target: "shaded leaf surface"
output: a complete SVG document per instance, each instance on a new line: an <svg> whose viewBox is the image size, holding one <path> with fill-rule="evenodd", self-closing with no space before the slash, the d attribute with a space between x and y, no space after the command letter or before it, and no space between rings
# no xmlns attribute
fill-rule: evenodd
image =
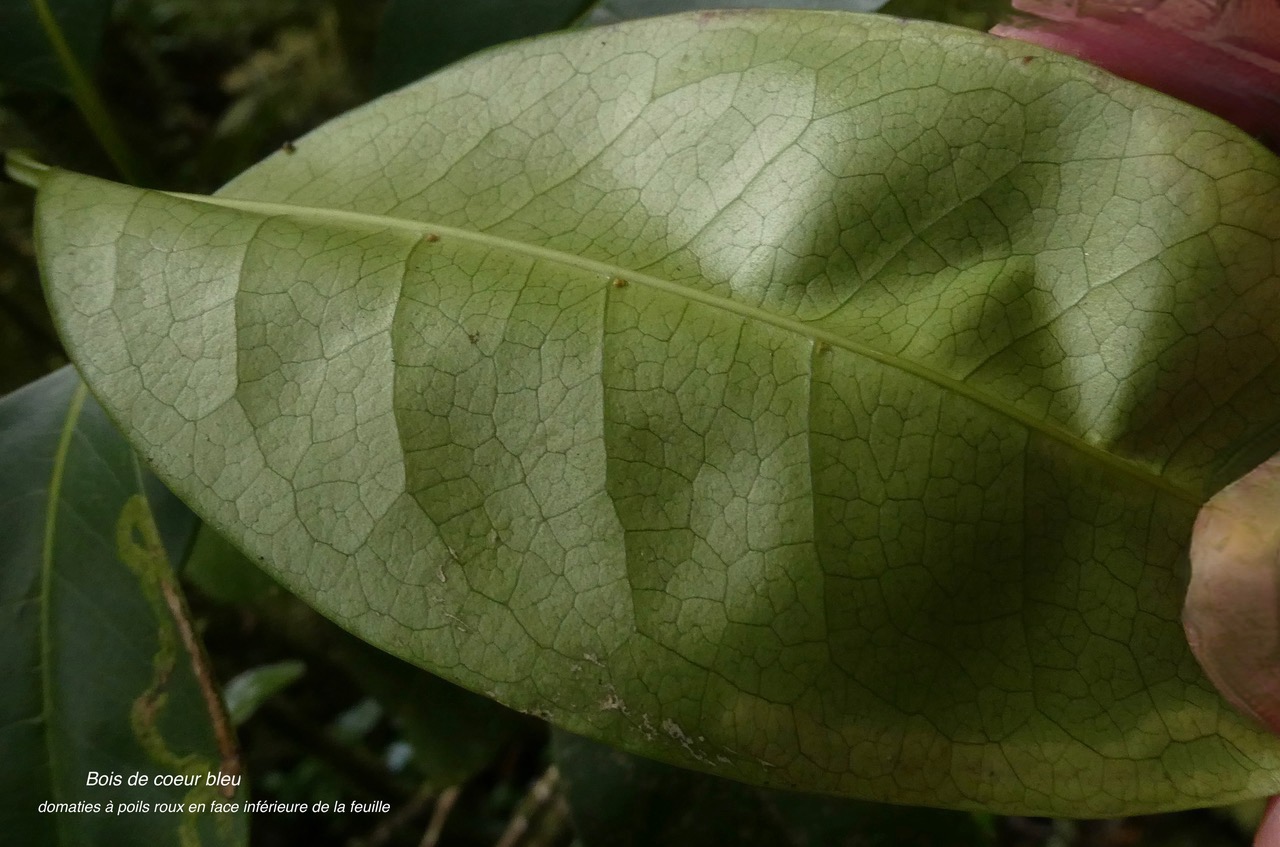
<svg viewBox="0 0 1280 847"><path fill-rule="evenodd" d="M205 774L222 766L208 710L161 592L177 589L166 561L194 530L194 516L141 470L133 454L70 366L0 400L0 475L7 483L0 509L0 667L0 797L0 829L12 843L48 845L233 845L247 843L244 816L156 814L40 814L41 802L188 802L226 799L205 788L85 786L88 773ZM152 517L168 530L166 546Z"/></svg>
<svg viewBox="0 0 1280 847"><path fill-rule="evenodd" d="M1267 151L1222 121L1060 55L951 28L840 13L730 12L661 19L563 35L492 51L341 118L241 176L213 200L144 192L57 172L41 186L38 239L53 307L85 376L174 489L287 585L359 636L474 690L624 748L751 782L905 803L1098 817L1218 802L1277 790L1278 744L1229 712L1190 656L1178 620L1191 520L1217 480L1242 472L1241 458L1280 447L1280 303L1275 299L1280 169Z"/></svg>
<svg viewBox="0 0 1280 847"><path fill-rule="evenodd" d="M553 755L566 787L575 827L584 847L704 847L715 843L745 847L892 847L899 844L923 847L978 847L994 842L972 816L958 812L886 805L762 789L637 757L557 729L553 735Z"/></svg>

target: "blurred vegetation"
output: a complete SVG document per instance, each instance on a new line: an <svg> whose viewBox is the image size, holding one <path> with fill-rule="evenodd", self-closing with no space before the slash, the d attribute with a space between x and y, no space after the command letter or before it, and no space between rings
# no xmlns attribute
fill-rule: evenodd
<svg viewBox="0 0 1280 847"><path fill-rule="evenodd" d="M951 0L941 3L936 0L890 0L878 10L882 13L910 19L929 20L985 31L989 29L1012 13L1012 0Z"/></svg>
<svg viewBox="0 0 1280 847"><path fill-rule="evenodd" d="M821 844L995 844L1011 847L1243 846L1262 806L1100 822L1074 822L929 812L920 816L933 835L899 835L893 808L766 792L648 762L557 732L554 746L548 726L451 685L354 639L283 591L217 536L205 530L186 569L188 589L219 679L231 685L245 764L255 799L386 801L390 813L257 815L251 824L255 847L294 845L536 845ZM459 37L471 49L486 43L475 31L505 8L515 19L499 30L507 38L579 21L590 4L541 2L525 17L511 3L485 2L484 15L468 23L465 4L449 8L446 34L417 24L430 3L394 0L118 0L107 15L83 17L71 47L81 59L143 183L180 191L209 192L246 167L327 119L459 55ZM68 83L36 58L16 69L0 62L0 148L28 147L49 163L118 180L122 176ZM41 295L34 257L29 190L0 181L0 395L66 363ZM1003 0L891 0L885 12L986 28L1008 9ZM23 24L11 11L0 13L0 30L13 38Z"/></svg>

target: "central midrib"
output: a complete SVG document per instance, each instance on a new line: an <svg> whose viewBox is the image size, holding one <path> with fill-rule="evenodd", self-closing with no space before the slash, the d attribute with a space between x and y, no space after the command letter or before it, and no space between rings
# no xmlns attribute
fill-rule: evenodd
<svg viewBox="0 0 1280 847"><path fill-rule="evenodd" d="M601 275L605 280L616 278L770 325L834 348L842 349L925 380L994 411L1064 445L1096 463L1158 489L1197 508L1205 502L1197 493L1142 465L1109 452L1002 399L982 392L972 385L925 366L809 324L721 296L619 266L486 233L438 224L344 210L162 191L169 196L195 202L267 215L286 216L367 227L377 230L397 229L421 237L429 234L456 239L564 265Z"/></svg>
<svg viewBox="0 0 1280 847"><path fill-rule="evenodd" d="M54 549L58 538L59 519L62 505L62 486L66 473L67 462L76 428L88 394L87 383L77 378L77 384L70 397L51 466L45 511L44 535L41 542L39 639L41 686L41 718L51 781L55 795L61 798L60 790L69 784L68 775L62 772L62 758L55 746L55 724L59 716L54 706L54 669L58 664L53 653L53 585L55 565ZM58 831L64 830L64 825L59 822ZM54 815L60 819L68 816Z"/></svg>

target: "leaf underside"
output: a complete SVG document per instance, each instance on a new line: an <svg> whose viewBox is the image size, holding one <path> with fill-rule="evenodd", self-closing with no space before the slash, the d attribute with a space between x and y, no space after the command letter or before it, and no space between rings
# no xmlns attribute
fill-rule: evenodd
<svg viewBox="0 0 1280 847"><path fill-rule="evenodd" d="M1280 234L1280 167L1252 139L1198 111L1055 54L946 27L841 13L736 12L679 16L523 42L489 51L337 120L242 175L212 199L144 192L62 173L45 180L38 205L38 238L53 307L84 377L157 472L200 513L303 598L363 638L457 682L576 732L646 755L755 783L912 804L1096 817L1217 803L1278 790L1280 747L1227 709L1188 653L1178 620L1189 531L1197 506L1243 457L1280 448L1276 237Z"/></svg>

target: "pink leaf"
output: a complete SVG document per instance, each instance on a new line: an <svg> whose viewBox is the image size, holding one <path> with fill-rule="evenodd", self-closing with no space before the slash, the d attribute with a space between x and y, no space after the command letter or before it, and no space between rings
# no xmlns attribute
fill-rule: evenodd
<svg viewBox="0 0 1280 847"><path fill-rule="evenodd" d="M1280 0L1064 0L1015 0L1014 7L1030 15L994 27L991 33L1033 43L1082 58L1123 77L1164 92L1223 117L1256 136L1273 149L1280 150Z"/></svg>

